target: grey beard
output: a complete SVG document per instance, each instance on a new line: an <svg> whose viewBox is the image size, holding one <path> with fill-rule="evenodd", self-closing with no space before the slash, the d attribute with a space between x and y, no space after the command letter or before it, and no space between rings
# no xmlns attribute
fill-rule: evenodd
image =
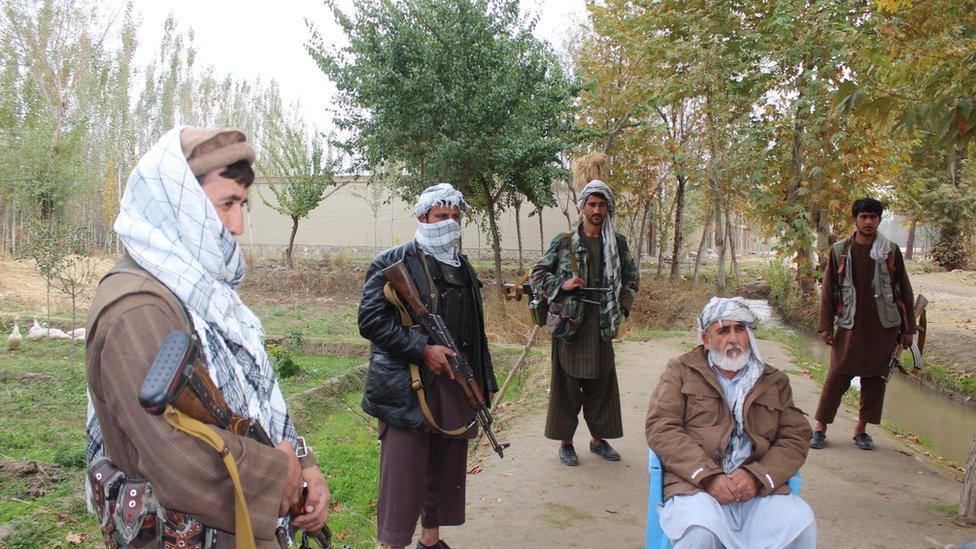
<svg viewBox="0 0 976 549"><path fill-rule="evenodd" d="M711 363L722 370L733 372L737 372L747 365L752 357L751 349L743 349L736 358L729 358L725 352L717 352L709 347L708 357Z"/></svg>

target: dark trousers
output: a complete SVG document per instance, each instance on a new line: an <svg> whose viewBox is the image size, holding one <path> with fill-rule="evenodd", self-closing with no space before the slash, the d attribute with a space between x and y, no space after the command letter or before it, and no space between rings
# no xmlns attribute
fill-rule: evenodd
<svg viewBox="0 0 976 549"><path fill-rule="evenodd" d="M618 438L623 436L619 389L615 368L611 368L609 373L596 379L584 379L571 376L553 359L545 437L555 440L572 440L579 422L578 417L581 409L592 438Z"/></svg>
<svg viewBox="0 0 976 549"><path fill-rule="evenodd" d="M403 546L410 545L419 517L424 528L459 525L464 523L466 461L468 445L468 439L447 438L437 434L393 426L380 422L381 447L379 491L377 504L378 540L386 545Z"/></svg>
<svg viewBox="0 0 976 549"><path fill-rule="evenodd" d="M826 424L833 423L843 395L848 389L854 376L838 373L831 369L826 377L819 403L815 416L816 420ZM879 424L881 420L886 385L880 376L860 377L860 404L859 419L872 424Z"/></svg>

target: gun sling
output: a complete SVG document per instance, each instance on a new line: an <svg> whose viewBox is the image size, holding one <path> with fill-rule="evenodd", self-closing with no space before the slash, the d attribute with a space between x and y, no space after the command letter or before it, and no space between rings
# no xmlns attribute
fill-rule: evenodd
<svg viewBox="0 0 976 549"><path fill-rule="evenodd" d="M235 496L235 538L238 549L250 549L256 547L246 501L244 497L237 467L233 456L227 449L223 439L210 428L201 422L183 414L168 404L163 419L175 428L206 443L219 453L234 486ZM128 256L125 256L103 277L103 281L110 276L122 273L133 275L149 280L152 276ZM183 303L164 285L160 284L162 291L152 293L161 298L175 310L182 313L185 330L192 332L192 323ZM207 404L212 411L218 407ZM125 296L117 296L114 301ZM226 419L218 416L220 420Z"/></svg>
<svg viewBox="0 0 976 549"><path fill-rule="evenodd" d="M420 375L419 365L413 364L409 364L409 370L411 378L411 387L417 394L421 409L424 416L430 424L434 428L441 433L448 436L459 436L467 432L470 427L469 425L450 430L442 428L434 418L427 403ZM390 284L386 283L384 286L383 291L386 300L393 305L399 311L401 323L405 326L410 327L413 323L410 316L405 307Z"/></svg>

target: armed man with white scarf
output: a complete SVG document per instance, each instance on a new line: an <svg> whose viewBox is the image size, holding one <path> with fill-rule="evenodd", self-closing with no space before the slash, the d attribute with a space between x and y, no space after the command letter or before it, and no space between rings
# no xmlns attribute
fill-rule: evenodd
<svg viewBox="0 0 976 549"><path fill-rule="evenodd" d="M803 412L794 406L788 375L762 362L753 332L757 318L741 298L715 298L711 299L698 319L703 345L669 362L651 399L645 427L648 444L660 458L664 469L664 505L659 514L662 529L677 548L815 548L816 526L811 508L798 496L790 494L787 482L805 461L811 428Z"/></svg>
<svg viewBox="0 0 976 549"><path fill-rule="evenodd" d="M404 547L412 541L419 516L422 531L416 548L449 548L440 537L440 526L461 525L465 520L466 459L469 440L477 435L477 426L468 423L474 414L453 377L447 358L456 354L447 347L432 344L423 329L409 325L399 312L382 270L402 260L427 310L442 317L460 353L460 360L467 362L487 399L498 390L485 333L481 284L471 264L459 251L462 215L469 209L461 193L446 182L424 189L415 207L417 229L414 241L384 251L374 259L367 272L358 314L360 335L372 342L371 355L362 404L363 410L379 420L379 436L381 443L379 492L377 504L378 540L384 547Z"/></svg>
<svg viewBox="0 0 976 549"><path fill-rule="evenodd" d="M101 280L88 317L86 360L89 401L87 439L89 506L98 514L107 547L281 547L280 528L291 505L299 501L303 480L308 484L306 514L294 518L294 525L313 533L326 523L330 493L316 462L295 429L264 345L263 325L236 292L245 272L244 257L235 237L244 232L243 210L254 175L255 154L243 133L234 129L176 128L165 134L139 161L128 180L114 227L125 250L125 257ZM232 412L256 420L275 447L200 423L197 439L169 414L151 415L140 404L138 393L165 337L176 331L192 333L196 352ZM234 499L238 486L242 491L247 513ZM237 480L226 465L229 456L236 464Z"/></svg>
<svg viewBox="0 0 976 549"><path fill-rule="evenodd" d="M854 429L853 443L863 450L873 450L876 444L866 430L867 424L880 424L886 387L887 364L897 340L906 348L910 347L916 330L913 293L900 249L877 230L885 207L873 198L863 198L854 202L851 210L856 233L831 245L822 283L818 331L826 344L831 347L831 362L815 416L816 422L810 444L810 448L819 449L826 445L827 426L833 422L842 398L856 375L860 377L860 403L859 417Z"/></svg>
<svg viewBox="0 0 976 549"><path fill-rule="evenodd" d="M615 230L613 220L615 206L613 192L603 181L593 179L580 192L577 205L580 211L580 220L574 231L555 236L544 254L532 268L530 278L534 293L549 300L547 328L552 335L552 353L551 378L545 436L560 443L558 454L560 461L569 466L580 465L573 441L581 408L591 437L589 447L592 452L609 461L620 461L620 456L606 439L623 437L620 399L612 342L624 317L628 315L639 287L639 272L629 252L626 238Z"/></svg>

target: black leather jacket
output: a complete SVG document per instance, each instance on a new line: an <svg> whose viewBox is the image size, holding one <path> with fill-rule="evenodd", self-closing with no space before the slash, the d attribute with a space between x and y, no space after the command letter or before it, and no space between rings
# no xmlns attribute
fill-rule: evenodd
<svg viewBox="0 0 976 549"><path fill-rule="evenodd" d="M421 329L403 326L397 311L384 297L383 288L386 281L381 270L404 258L425 306L433 312L429 280L423 254L414 241L383 251L374 259L367 271L358 317L359 334L371 342L371 357L361 406L366 413L392 425L410 428L419 427L425 422L416 393L412 390L408 365L412 363L421 366L422 381L433 375L423 364L422 353L429 339ZM498 388L484 331L483 303L479 290L474 294L481 337L481 368L475 368L474 375L485 394L497 392ZM468 270L471 280L478 280L477 275L466 257L461 255L462 267Z"/></svg>

